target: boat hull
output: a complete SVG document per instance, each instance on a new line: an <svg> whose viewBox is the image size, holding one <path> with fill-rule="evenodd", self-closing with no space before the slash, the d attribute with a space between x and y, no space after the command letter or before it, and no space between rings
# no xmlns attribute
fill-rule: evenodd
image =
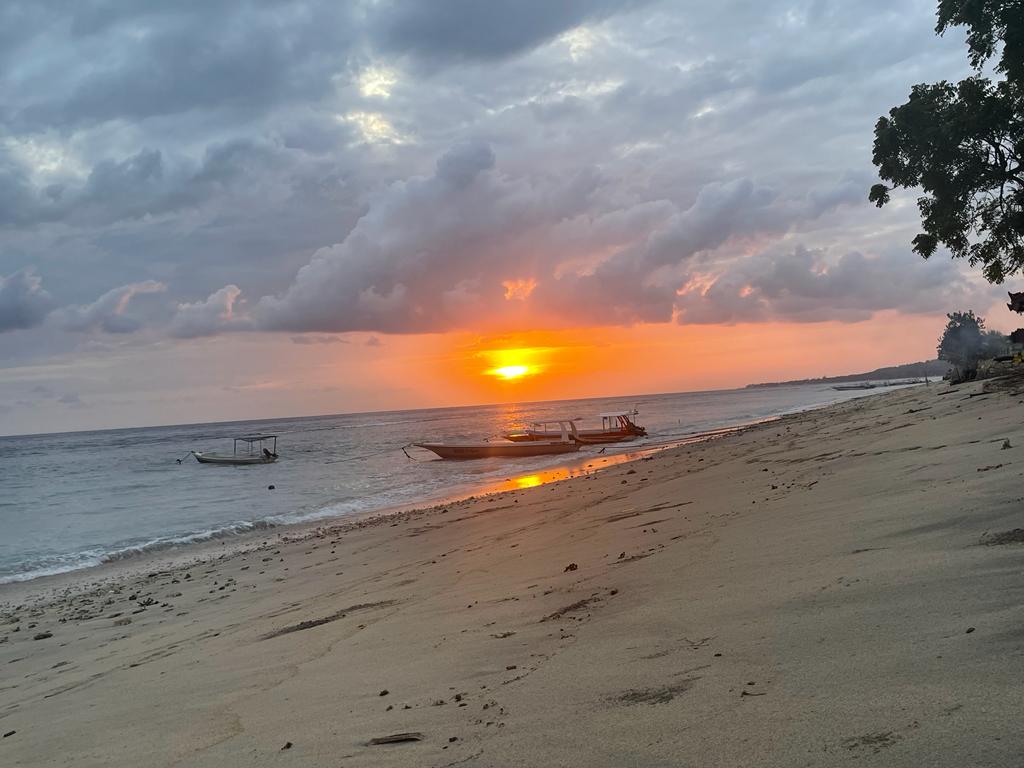
<svg viewBox="0 0 1024 768"><path fill-rule="evenodd" d="M596 430L579 430L575 437L580 443L591 444L610 443L630 441L637 439L645 435L647 431L641 432L612 431ZM502 436L510 441L519 443L550 440L550 434L546 435L542 431L524 430L525 431L507 433Z"/></svg>
<svg viewBox="0 0 1024 768"><path fill-rule="evenodd" d="M568 453L579 451L580 444L575 442L549 441L544 442L532 441L526 442L464 444L415 443L416 446L433 452L443 459L468 460L490 458L517 458Z"/></svg>
<svg viewBox="0 0 1024 768"><path fill-rule="evenodd" d="M242 456L224 455L212 453L207 453L193 452L193 456L201 463L223 465L242 466L273 463L277 457L273 456L269 457L265 456Z"/></svg>

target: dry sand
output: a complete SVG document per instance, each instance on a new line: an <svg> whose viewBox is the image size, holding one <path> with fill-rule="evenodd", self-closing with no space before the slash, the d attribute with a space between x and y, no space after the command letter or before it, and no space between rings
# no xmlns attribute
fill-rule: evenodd
<svg viewBox="0 0 1024 768"><path fill-rule="evenodd" d="M0 590L0 733L0 764L7 766L832 766L846 762L882 766L1020 766L1024 752L1024 544L990 537L1024 527L1024 428L1019 390L983 395L979 384L952 389L942 384L879 395L804 414L560 483L458 503L302 540L268 545L185 568L148 563L149 573L53 598L53 582ZM371 739L412 731L419 740L373 746Z"/></svg>

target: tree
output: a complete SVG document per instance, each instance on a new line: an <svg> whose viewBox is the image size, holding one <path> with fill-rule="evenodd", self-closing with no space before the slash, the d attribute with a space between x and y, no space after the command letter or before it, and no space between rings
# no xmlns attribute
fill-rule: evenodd
<svg viewBox="0 0 1024 768"><path fill-rule="evenodd" d="M1007 354L1010 341L1008 336L1000 331L992 330L985 330L982 335L982 359L994 358L1002 355Z"/></svg>
<svg viewBox="0 0 1024 768"><path fill-rule="evenodd" d="M955 376L954 383L974 378L979 360L985 357L984 320L970 311L964 312L955 312L947 314L948 321L937 346L937 358L953 364Z"/></svg>
<svg viewBox="0 0 1024 768"><path fill-rule="evenodd" d="M913 239L913 250L928 259L942 244L956 257L967 258L972 266L981 265L986 278L995 284L1024 269L1024 1L1009 0L940 0L936 32L940 34L955 26L967 27L968 58L979 74L954 84L945 81L913 86L908 102L891 110L876 122L873 160L882 179L892 185L876 184L870 190L869 199L880 207L889 202L892 188L922 188L925 194L918 199L923 231ZM995 70L1004 77L996 83L980 74L983 67L998 54Z"/></svg>
<svg viewBox="0 0 1024 768"><path fill-rule="evenodd" d="M1001 54L995 68L1010 79L1020 81L1024 72L1024 9L1018 0L939 0L936 33L941 35L952 27L966 27L970 62L975 69L980 69L995 55L1001 46Z"/></svg>

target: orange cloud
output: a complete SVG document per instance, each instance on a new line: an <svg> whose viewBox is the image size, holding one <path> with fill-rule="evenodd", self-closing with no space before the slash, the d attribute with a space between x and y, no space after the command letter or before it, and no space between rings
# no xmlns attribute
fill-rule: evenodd
<svg viewBox="0 0 1024 768"><path fill-rule="evenodd" d="M516 300L525 301L532 293L537 285L537 281L532 278L524 279L506 280L501 283L505 290L504 298L507 300Z"/></svg>

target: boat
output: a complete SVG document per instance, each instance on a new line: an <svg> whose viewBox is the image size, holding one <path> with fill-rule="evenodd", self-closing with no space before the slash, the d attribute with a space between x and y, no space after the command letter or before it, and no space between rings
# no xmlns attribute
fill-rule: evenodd
<svg viewBox="0 0 1024 768"><path fill-rule="evenodd" d="M549 438L523 442L490 442L440 443L412 443L416 446L433 452L443 459L457 459L462 460L492 458L518 458L569 453L579 451L581 444L576 438L577 434L575 424L570 420L548 422L537 423L547 429ZM560 428L557 432L552 428L555 424Z"/></svg>
<svg viewBox="0 0 1024 768"><path fill-rule="evenodd" d="M878 385L871 383L863 383L861 384L837 385L832 387L834 390L841 391L866 390L877 388Z"/></svg>
<svg viewBox="0 0 1024 768"><path fill-rule="evenodd" d="M249 435L234 438L233 453L202 452L192 451L192 455L201 463L239 466L274 463L278 458L276 445L277 435ZM268 448L263 444L270 441L272 447Z"/></svg>
<svg viewBox="0 0 1024 768"><path fill-rule="evenodd" d="M633 420L638 413L634 411L614 411L599 414L602 424L600 429L577 429L574 433L574 440L584 444L597 444L630 441L646 435L648 431ZM534 422L523 430L504 433L505 439L516 442L542 441L552 439L555 434L548 428L553 422ZM580 420L574 418L573 423Z"/></svg>

